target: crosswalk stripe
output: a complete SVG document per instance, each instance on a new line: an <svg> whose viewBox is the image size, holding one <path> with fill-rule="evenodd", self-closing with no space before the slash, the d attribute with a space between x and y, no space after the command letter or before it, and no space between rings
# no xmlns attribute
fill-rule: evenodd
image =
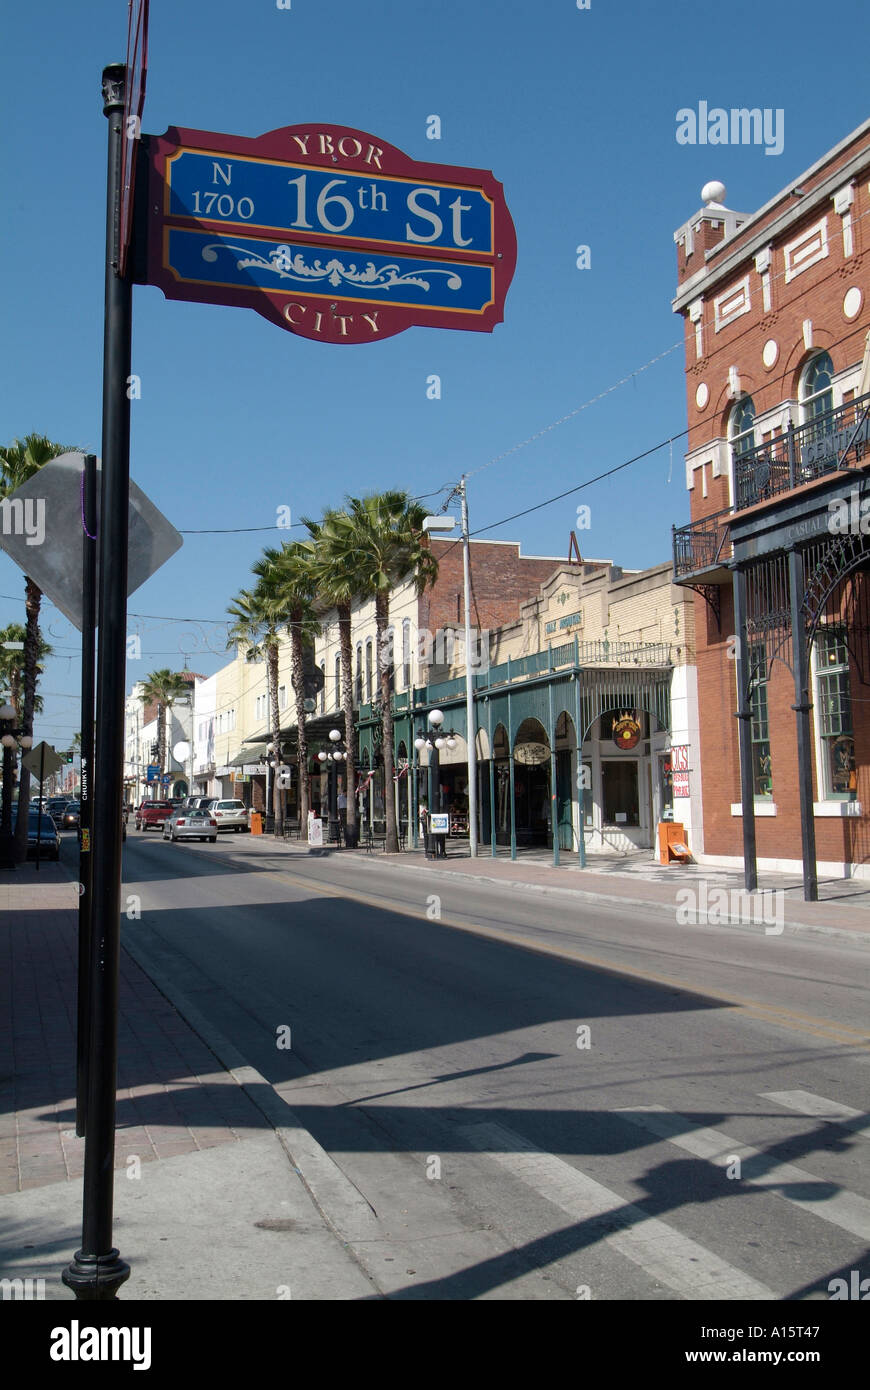
<svg viewBox="0 0 870 1390"><path fill-rule="evenodd" d="M685 1299L742 1300L776 1300L777 1294L657 1218L647 1216L642 1207L617 1195L567 1162L537 1148L523 1136L497 1123L481 1123L460 1128L460 1132L472 1145L578 1222L587 1222L600 1229L597 1239L633 1262Z"/></svg>
<svg viewBox="0 0 870 1390"><path fill-rule="evenodd" d="M782 1163L762 1151L733 1139L721 1131L710 1128L695 1128L691 1120L659 1106L639 1106L613 1111L617 1115L701 1158L725 1168L736 1156L741 1162L741 1181L772 1191L798 1207L862 1239L870 1239L870 1201L849 1191L813 1196L820 1187L829 1189L831 1185L807 1171L789 1163Z"/></svg>
<svg viewBox="0 0 870 1390"><path fill-rule="evenodd" d="M808 1116L833 1120L842 1123L843 1127L864 1138L870 1138L870 1125L866 1121L866 1112L803 1090L761 1093L761 1098Z"/></svg>

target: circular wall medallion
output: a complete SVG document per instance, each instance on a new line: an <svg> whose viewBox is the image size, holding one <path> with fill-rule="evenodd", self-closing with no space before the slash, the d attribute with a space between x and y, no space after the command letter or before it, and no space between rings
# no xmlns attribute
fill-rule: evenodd
<svg viewBox="0 0 870 1390"><path fill-rule="evenodd" d="M697 388L695 396L696 405L699 410L703 410L706 406L709 400L709 389L706 383L701 383Z"/></svg>
<svg viewBox="0 0 870 1390"><path fill-rule="evenodd" d="M843 310L844 316L848 319L853 319L859 312L862 306L863 300L863 295L861 289L856 286L852 286L845 294L843 304Z"/></svg>
<svg viewBox="0 0 870 1390"><path fill-rule="evenodd" d="M766 368L772 368L778 359L779 351L777 341L770 339L765 342L762 352L762 359Z"/></svg>

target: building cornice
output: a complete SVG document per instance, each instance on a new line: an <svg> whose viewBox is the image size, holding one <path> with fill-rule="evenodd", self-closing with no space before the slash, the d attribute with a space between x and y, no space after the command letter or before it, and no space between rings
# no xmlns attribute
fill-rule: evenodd
<svg viewBox="0 0 870 1390"><path fill-rule="evenodd" d="M870 163L870 146L865 145L844 165L838 166L813 190L798 201L788 202L779 217L752 231L753 225L759 222L784 199L792 197L792 189L809 179L866 130L870 130L870 119L744 222L738 233L739 244L735 246L730 240L721 242L707 252L704 266L681 285L672 303L674 313L683 313L700 292L706 294L720 283L733 276L743 263L774 242L793 225L829 199ZM718 257L722 257L718 264L712 264Z"/></svg>

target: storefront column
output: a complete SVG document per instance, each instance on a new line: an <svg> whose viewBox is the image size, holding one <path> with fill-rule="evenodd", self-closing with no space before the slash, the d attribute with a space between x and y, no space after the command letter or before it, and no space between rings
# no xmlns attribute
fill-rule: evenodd
<svg viewBox="0 0 870 1390"><path fill-rule="evenodd" d="M806 630L801 606L805 583L802 555L794 548L789 552L789 575L791 602L792 651L795 698L794 710L797 724L799 794L801 825L804 901L818 901L815 829L813 815L813 781L810 718L812 703L809 697L809 669Z"/></svg>
<svg viewBox="0 0 870 1390"><path fill-rule="evenodd" d="M551 830L554 866L559 866L559 842L558 825L556 756L553 693L552 683L548 682L548 734L550 745L550 813Z"/></svg>
<svg viewBox="0 0 870 1390"><path fill-rule="evenodd" d="M754 781L752 764L751 697L749 686L748 640L746 626L746 575L743 569L738 568L734 573L733 587L735 624L737 641L736 662L737 667L739 748L740 759L744 877L745 890L752 892L757 889L756 833L754 807Z"/></svg>
<svg viewBox="0 0 870 1390"><path fill-rule="evenodd" d="M517 855L515 802L515 773L512 725L511 693L509 688L507 695L507 723L508 745L509 773L510 834L510 858L516 861Z"/></svg>
<svg viewBox="0 0 870 1390"><path fill-rule="evenodd" d="M583 775L582 751L585 731L583 729L581 711L580 682L579 674L574 676L575 685L576 738L577 742L577 772L576 787L578 799L579 821L578 852L579 868L586 868L585 835L585 805L584 788L582 783Z"/></svg>
<svg viewBox="0 0 870 1390"><path fill-rule="evenodd" d="M492 703L487 699L487 713L489 748L489 785L490 809L491 857L495 858L497 854L496 824L495 785L495 763L492 724Z"/></svg>

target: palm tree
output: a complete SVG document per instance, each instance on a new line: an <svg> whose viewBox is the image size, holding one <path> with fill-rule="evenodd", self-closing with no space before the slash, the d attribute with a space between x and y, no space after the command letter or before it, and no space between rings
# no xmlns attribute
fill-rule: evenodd
<svg viewBox="0 0 870 1390"><path fill-rule="evenodd" d="M297 757L300 788L299 811L301 824L307 820L310 798L310 779L307 750L303 650L320 630L314 613L315 573L310 554L303 543L296 542L277 548L266 548L260 561L252 569L267 587L267 591L277 604L282 616L282 623L289 630L291 649L291 680L295 698L297 733ZM275 715L277 719L277 690L275 696Z"/></svg>
<svg viewBox="0 0 870 1390"><path fill-rule="evenodd" d="M270 737L277 748L280 741L280 715L278 701L279 630L282 622L282 610L272 579L260 576L254 591L242 589L227 610L237 621L229 628L227 646L240 645L246 649L246 660L250 662L266 660L268 699L272 732ZM277 835L283 835L283 798L278 794L277 777L272 778L272 807L267 809L275 818Z"/></svg>
<svg viewBox="0 0 870 1390"><path fill-rule="evenodd" d="M341 697L345 725L347 826L351 833L349 838L354 842L357 820L355 786L356 748L354 721L352 653L352 606L358 591L358 582L354 570L355 556L342 546L342 529L334 523L339 514L335 509L328 509L319 523L307 518L301 518L313 539L300 543L311 557L318 599L337 611L340 643Z"/></svg>
<svg viewBox="0 0 870 1390"><path fill-rule="evenodd" d="M0 691L8 695L9 700L15 710L18 722L22 720L22 706L21 702L24 672L24 658L23 645L26 639L26 630L24 625L13 623L0 630ZM38 646L38 661L36 669L37 677L42 674L44 667L44 658L52 654L52 649L40 636ZM34 713L41 712L43 705L42 697L35 693L34 700ZM22 644L22 650L9 650L5 647L7 643Z"/></svg>
<svg viewBox="0 0 870 1390"><path fill-rule="evenodd" d="M9 496L52 459L73 450L74 446L56 444L44 436L32 433L5 446L0 446L0 498ZM36 710L36 687L39 671L40 647L39 616L42 592L32 579L25 575L25 594L26 626L23 657L23 699L21 711L21 723L25 734L33 735L33 717ZM24 846L27 822L22 809L28 802L30 790L30 771L22 767L19 795L19 809L16 827L16 837L20 846Z"/></svg>
<svg viewBox="0 0 870 1390"><path fill-rule="evenodd" d="M381 710L386 832L386 851L396 853L398 849L395 803L392 795L394 763L391 687L392 656L387 660L390 591L409 577L413 577L418 596L437 579L438 566L423 529L426 510L411 499L407 492L394 490L361 498L345 497L345 511L333 515L330 524L336 535L336 545L353 566L358 595L374 600L376 624L376 664Z"/></svg>
<svg viewBox="0 0 870 1390"><path fill-rule="evenodd" d="M181 673L174 673L166 667L147 675L143 682L139 697L143 705L154 704L158 705L158 761L162 787L162 779L166 758L168 712L177 701L190 693L190 685Z"/></svg>

